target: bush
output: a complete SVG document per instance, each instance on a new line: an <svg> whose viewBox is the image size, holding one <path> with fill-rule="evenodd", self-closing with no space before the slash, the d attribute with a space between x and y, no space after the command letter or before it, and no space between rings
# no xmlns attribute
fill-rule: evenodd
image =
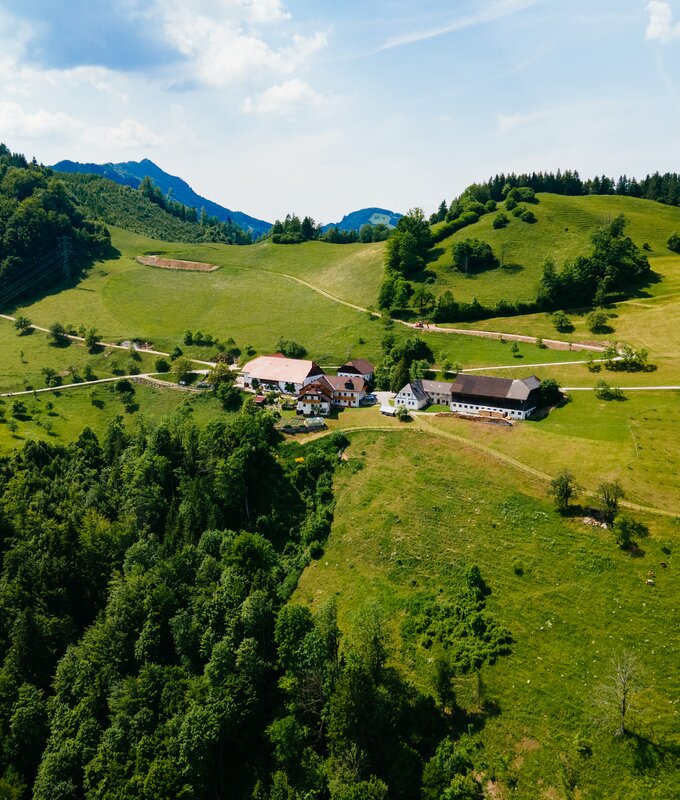
<svg viewBox="0 0 680 800"><path fill-rule="evenodd" d="M286 340L281 337L278 341L276 347L278 351L288 358L303 359L307 353L306 348L300 344L292 340Z"/></svg>
<svg viewBox="0 0 680 800"><path fill-rule="evenodd" d="M608 401L613 400L625 400L625 397L621 389L617 387L612 387L602 379L596 384L595 393L597 398Z"/></svg>
<svg viewBox="0 0 680 800"><path fill-rule="evenodd" d="M488 243L475 238L467 238L455 244L452 251L453 257L453 266L456 270L467 272L490 268L498 267L498 260L494 254L492 248Z"/></svg>
<svg viewBox="0 0 680 800"><path fill-rule="evenodd" d="M497 213L492 222L493 229L500 229L506 227L510 221L509 217L502 211Z"/></svg>
<svg viewBox="0 0 680 800"><path fill-rule="evenodd" d="M574 325L564 311L558 310L553 313L551 319L557 331L564 333L573 332L574 328Z"/></svg>
<svg viewBox="0 0 680 800"><path fill-rule="evenodd" d="M534 212L528 209L524 209L520 217L521 220L526 223L531 224L536 223L537 219Z"/></svg>
<svg viewBox="0 0 680 800"><path fill-rule="evenodd" d="M680 236L677 232L673 232L667 241L667 247L674 252L680 253Z"/></svg>
<svg viewBox="0 0 680 800"><path fill-rule="evenodd" d="M611 329L609 325L609 318L606 312L600 309L596 309L589 313L586 318L586 323L589 330L594 333L602 333L609 332Z"/></svg>
<svg viewBox="0 0 680 800"><path fill-rule="evenodd" d="M166 373L170 371L170 365L168 361L164 357L160 357L156 359L154 364L156 372L161 373Z"/></svg>

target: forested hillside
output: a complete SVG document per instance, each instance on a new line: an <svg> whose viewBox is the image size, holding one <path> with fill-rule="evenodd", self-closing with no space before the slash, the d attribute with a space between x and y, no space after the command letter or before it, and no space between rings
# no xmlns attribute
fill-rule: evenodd
<svg viewBox="0 0 680 800"><path fill-rule="evenodd" d="M105 256L110 250L110 234L103 225L90 220L77 208L63 184L50 170L29 162L22 155L12 154L5 145L0 144L0 299L4 305L37 289L46 289L91 263L93 259Z"/></svg>
<svg viewBox="0 0 680 800"><path fill-rule="evenodd" d="M89 216L102 220L108 224L157 239L190 243L207 242L220 242L230 244L249 244L253 239L234 221L222 221L168 198L149 179L143 180L138 188L121 185L95 175L73 174L64 173L60 177L78 203Z"/></svg>
<svg viewBox="0 0 680 800"><path fill-rule="evenodd" d="M339 800L421 797L434 798L454 780L476 792L470 754L454 745L464 719L446 714L386 664L387 650L379 609L366 607L359 635L343 643L331 602L314 617L306 607L284 605L309 559L321 555L333 513L331 479L344 438L337 435L305 448L277 445L272 415L247 406L243 413L200 429L182 415L153 429L126 430L118 417L100 442L88 428L70 447L30 442L17 456L0 462L0 797L47 799L58 798L287 798L309 796ZM487 590L478 570L470 569L460 587L459 613L472 621L456 649L456 658L471 670L507 651L508 634L483 610ZM442 693L442 702L455 711L454 697Z"/></svg>
<svg viewBox="0 0 680 800"><path fill-rule="evenodd" d="M186 181L165 171L149 159L145 158L138 162L132 161L117 163L98 164L88 163L83 164L67 160L61 161L52 168L61 173L70 173L93 174L103 177L122 185L138 188L144 179L150 179L161 191L164 196L171 196L176 200L189 208L206 209L206 213L223 222L232 221L255 236L263 235L271 228L271 224L239 211L234 211L196 193Z"/></svg>

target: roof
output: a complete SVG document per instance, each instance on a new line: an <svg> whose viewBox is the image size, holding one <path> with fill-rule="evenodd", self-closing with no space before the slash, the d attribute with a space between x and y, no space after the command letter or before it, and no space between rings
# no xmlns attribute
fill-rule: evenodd
<svg viewBox="0 0 680 800"><path fill-rule="evenodd" d="M364 359L353 359L341 367L337 372L355 372L360 375L369 374L373 374L375 370L374 364Z"/></svg>
<svg viewBox="0 0 680 800"><path fill-rule="evenodd" d="M365 391L366 385L366 381L360 376L350 378L342 376L324 376L326 382L332 387L333 391L354 391L358 392Z"/></svg>
<svg viewBox="0 0 680 800"><path fill-rule="evenodd" d="M453 384L451 393L458 394L503 399L527 400L532 391L540 387L540 381L535 375L519 380L474 375L460 373Z"/></svg>
<svg viewBox="0 0 680 800"><path fill-rule="evenodd" d="M423 387L423 381L418 380L407 383L400 391L399 394L411 392L418 401L429 400L429 397Z"/></svg>
<svg viewBox="0 0 680 800"><path fill-rule="evenodd" d="M243 373L251 378L256 378L261 381L293 383L303 383L306 378L315 375L323 375L323 371L314 361L288 358L278 354L258 357L247 363L243 368Z"/></svg>
<svg viewBox="0 0 680 800"><path fill-rule="evenodd" d="M326 379L326 376L322 376L319 380L308 384L298 393L298 398L301 398L309 394L319 393L325 396L329 402L332 398L332 388Z"/></svg>
<svg viewBox="0 0 680 800"><path fill-rule="evenodd" d="M380 413L391 416L395 416L397 409L389 405L380 405Z"/></svg>
<svg viewBox="0 0 680 800"><path fill-rule="evenodd" d="M429 394L444 394L451 393L453 385L453 382L443 382L423 379L421 382L423 389Z"/></svg>

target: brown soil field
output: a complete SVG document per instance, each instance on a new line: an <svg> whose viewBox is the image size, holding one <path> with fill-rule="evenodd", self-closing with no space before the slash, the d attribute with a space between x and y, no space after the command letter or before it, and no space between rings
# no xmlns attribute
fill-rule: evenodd
<svg viewBox="0 0 680 800"><path fill-rule="evenodd" d="M200 271L209 272L217 270L219 267L210 263L187 261L161 258L156 256L143 256L136 259L139 263L150 266L166 269L192 271Z"/></svg>

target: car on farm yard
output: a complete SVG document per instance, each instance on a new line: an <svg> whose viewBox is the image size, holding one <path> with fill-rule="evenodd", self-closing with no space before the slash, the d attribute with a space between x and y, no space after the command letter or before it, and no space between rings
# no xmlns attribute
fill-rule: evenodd
<svg viewBox="0 0 680 800"><path fill-rule="evenodd" d="M378 402L378 398L372 394L367 394L361 401L361 405L370 406L374 405Z"/></svg>

